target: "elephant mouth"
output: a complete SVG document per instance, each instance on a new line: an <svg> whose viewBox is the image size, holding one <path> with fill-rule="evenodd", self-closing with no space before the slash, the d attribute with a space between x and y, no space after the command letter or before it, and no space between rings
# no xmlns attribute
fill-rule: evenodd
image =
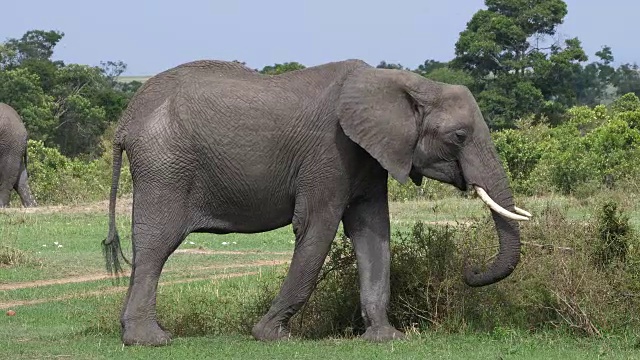
<svg viewBox="0 0 640 360"><path fill-rule="evenodd" d="M422 185L423 177L427 177L431 179L452 185L462 191L467 191L469 185L462 173L461 165L456 161L455 163L451 162L442 166L433 166L427 169L419 170L414 166L411 167L409 177L415 185L420 186Z"/></svg>
<svg viewBox="0 0 640 360"><path fill-rule="evenodd" d="M462 191L467 191L469 183L466 180L463 173L462 168L462 167L459 161L456 161L456 166L458 171L455 174L453 184L455 187Z"/></svg>

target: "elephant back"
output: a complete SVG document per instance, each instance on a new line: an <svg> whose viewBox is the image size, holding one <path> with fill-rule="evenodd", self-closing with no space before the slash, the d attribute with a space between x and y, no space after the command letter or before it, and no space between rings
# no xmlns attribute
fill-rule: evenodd
<svg viewBox="0 0 640 360"><path fill-rule="evenodd" d="M20 116L14 108L9 105L5 103L0 102L0 133L5 132L9 132L19 137L26 137L26 130L22 120Z"/></svg>

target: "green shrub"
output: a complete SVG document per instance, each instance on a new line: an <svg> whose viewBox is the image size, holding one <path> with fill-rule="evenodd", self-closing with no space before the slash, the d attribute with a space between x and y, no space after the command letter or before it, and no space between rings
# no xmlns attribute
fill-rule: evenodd
<svg viewBox="0 0 640 360"><path fill-rule="evenodd" d="M40 205L67 204L108 199L111 184L112 164L112 151L109 139L111 139L110 133L105 133L101 142L101 146L104 150L99 158L91 161L84 161L77 159L70 159L61 154L57 149L46 147L42 141L29 139L28 144L28 161L29 182L34 196ZM126 154L123 158L122 174L120 180L119 195L131 193L132 185ZM15 206L20 203L17 195L12 193L12 202Z"/></svg>
<svg viewBox="0 0 640 360"><path fill-rule="evenodd" d="M527 195L540 194L557 191L563 194L571 194L583 197L593 195L603 187L614 188L618 184L624 184L640 176L640 111L637 106L638 100L634 95L620 98L608 108L602 105L591 108L584 106L574 107L567 111L568 120L562 124L553 128L540 124L533 126L523 119L517 129L500 131L493 134L497 149L506 167L516 193Z"/></svg>
<svg viewBox="0 0 640 360"><path fill-rule="evenodd" d="M627 93L614 100L610 106L610 110L613 112L621 112L636 111L640 111L640 100L635 93Z"/></svg>
<svg viewBox="0 0 640 360"><path fill-rule="evenodd" d="M31 254L16 248L10 246L0 245L0 268L5 267L10 267L22 265L37 265L41 262Z"/></svg>
<svg viewBox="0 0 640 360"><path fill-rule="evenodd" d="M493 139L497 151L500 156L511 182L514 192L526 195L533 195L538 188L536 185L540 180L531 174L537 166L540 160L548 150L549 145L548 140L551 131L549 127L543 124L533 125L529 119L525 119L516 122L517 129L508 129L493 133Z"/></svg>
<svg viewBox="0 0 640 360"><path fill-rule="evenodd" d="M605 267L609 265L614 261L626 262L630 239L635 235L630 225L628 216L622 213L617 207L617 203L608 200L602 207L598 215L598 234L597 241L594 242L594 259L596 266Z"/></svg>
<svg viewBox="0 0 640 360"><path fill-rule="evenodd" d="M462 281L461 270L466 256L473 258L475 262L495 256L497 241L493 222L489 216L478 220L468 227L434 226L417 222L410 232L396 232L392 239L391 298L389 316L394 326L407 329L449 331L447 332L492 331L499 329L516 329L524 331L541 331L553 328L560 328L580 335L599 336L605 332L626 331L640 326L640 299L632 295L640 286L637 266L614 267L603 273L594 263L593 244L602 234L595 222L569 220L561 208L547 206L535 219L521 226L523 242L521 263L510 277L494 285L478 288L467 287ZM296 333L313 338L362 334L364 326L360 313L357 266L349 240L341 234L336 240L324 268L324 273L313 295L303 310L294 317L292 327ZM627 253L627 261L637 264L640 260L636 251L633 256ZM608 225L610 229L620 232L620 218L616 226Z"/></svg>

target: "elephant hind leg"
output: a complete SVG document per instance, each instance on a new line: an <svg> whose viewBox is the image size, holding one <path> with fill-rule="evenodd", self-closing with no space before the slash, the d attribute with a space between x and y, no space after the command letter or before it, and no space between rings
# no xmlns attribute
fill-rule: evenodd
<svg viewBox="0 0 640 360"><path fill-rule="evenodd" d="M258 340L269 341L289 338L288 321L304 304L310 296L316 285L317 279L336 233L339 225L341 211L337 211L342 205L333 204L324 197L322 201L299 196L296 202L293 226L296 237L296 243L291 264L286 277L279 293L268 311L252 329L252 335Z"/></svg>
<svg viewBox="0 0 640 360"><path fill-rule="evenodd" d="M0 208L6 207L9 205L10 199L10 190L12 189L5 189L0 183Z"/></svg>
<svg viewBox="0 0 640 360"><path fill-rule="evenodd" d="M0 208L8 206L10 201L11 196L11 192L16 182L16 175L18 172L18 168L13 163L10 159L5 158L3 162L0 158Z"/></svg>
<svg viewBox="0 0 640 360"><path fill-rule="evenodd" d="M144 345L159 346L168 344L171 336L158 324L156 316L156 305L157 287L163 266L168 258L188 235L187 212L179 202L170 200L161 196L146 197L142 196L135 196L134 203L132 232L133 248L132 270L129 287L121 315L121 324L123 329L122 340L125 345Z"/></svg>
<svg viewBox="0 0 640 360"><path fill-rule="evenodd" d="M28 183L28 179L27 170L23 162L20 169L20 174L14 186L14 188L19 195L23 206L26 207L33 207L37 206L36 201L31 192L30 187Z"/></svg>

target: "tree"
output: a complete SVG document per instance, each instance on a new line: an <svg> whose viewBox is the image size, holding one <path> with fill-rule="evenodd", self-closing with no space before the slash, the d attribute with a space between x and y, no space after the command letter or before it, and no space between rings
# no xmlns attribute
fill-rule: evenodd
<svg viewBox="0 0 640 360"><path fill-rule="evenodd" d="M447 62L442 62L434 60L428 59L430 60L425 60L423 64L420 65L413 71L423 76L426 76L431 73L440 69L444 69L449 67Z"/></svg>
<svg viewBox="0 0 640 360"><path fill-rule="evenodd" d="M40 85L40 80L37 75L32 73L28 69L19 68L15 69L0 71L0 102L5 102L14 108L21 116L24 122L30 138L45 141L51 138L54 132L56 121L54 114L55 108L55 98L48 94L46 94Z"/></svg>
<svg viewBox="0 0 640 360"><path fill-rule="evenodd" d="M562 43L553 37L567 12L566 4L561 0L486 0L487 9L478 11L467 24L455 46L455 57L450 64L452 68L469 72L475 78L471 89L477 97L486 119L491 127L513 127L514 121L529 114L542 115L552 117L577 102L573 88L581 68L580 63L588 59L577 38L569 39Z"/></svg>
<svg viewBox="0 0 640 360"><path fill-rule="evenodd" d="M575 88L578 104L592 106L600 104L604 102L610 102L610 94L615 75L615 69L610 65L614 60L613 54L609 46L604 46L594 54L600 59L585 66L580 71L575 84Z"/></svg>
<svg viewBox="0 0 640 360"><path fill-rule="evenodd" d="M5 42L4 47L10 51L10 56L3 57L1 66L16 66L29 59L49 60L53 54L53 49L63 37L64 33L53 30L49 31L39 30L29 30L19 39L10 39Z"/></svg>
<svg viewBox="0 0 640 360"><path fill-rule="evenodd" d="M400 64L388 63L387 62L383 60L376 66L376 68L387 69L407 70L409 70L409 69L404 67Z"/></svg>
<svg viewBox="0 0 640 360"><path fill-rule="evenodd" d="M575 84L578 82L582 72L582 67L581 62L587 61L587 56L581 46L580 41L576 38L566 39L564 48L554 44L551 47L549 55L544 57L539 56L533 64L533 69L530 77L535 87L540 89L545 101L545 105L541 108L539 112L544 114L553 125L563 120L564 111L568 108L578 104Z"/></svg>
<svg viewBox="0 0 640 360"><path fill-rule="evenodd" d="M295 62L288 62L281 64L277 64L277 63L272 66L265 66L262 70L258 71L263 74L272 75L276 75L291 71L300 70L305 68L305 66L299 63Z"/></svg>
<svg viewBox="0 0 640 360"><path fill-rule="evenodd" d="M454 69L450 67L448 62L442 62L434 60L427 60L412 71L431 80L449 84L462 85L469 87L473 86L474 80L470 73L464 70Z"/></svg>
<svg viewBox="0 0 640 360"><path fill-rule="evenodd" d="M623 95L629 93L633 93L640 97L640 67L636 63L632 64L624 64L620 66L616 69L613 82L617 89L617 95Z"/></svg>
<svg viewBox="0 0 640 360"><path fill-rule="evenodd" d="M44 141L46 146L58 148L64 155L71 156L87 155L92 156L99 155L98 139L110 122L116 121L127 104L128 100L139 84L122 85L115 80L126 70L126 64L120 61L110 61L102 62L100 67L65 63L51 60L56 45L62 38L64 33L56 31L30 30L18 39L9 39L0 46L0 101L6 102L15 108L23 117L30 138Z"/></svg>

